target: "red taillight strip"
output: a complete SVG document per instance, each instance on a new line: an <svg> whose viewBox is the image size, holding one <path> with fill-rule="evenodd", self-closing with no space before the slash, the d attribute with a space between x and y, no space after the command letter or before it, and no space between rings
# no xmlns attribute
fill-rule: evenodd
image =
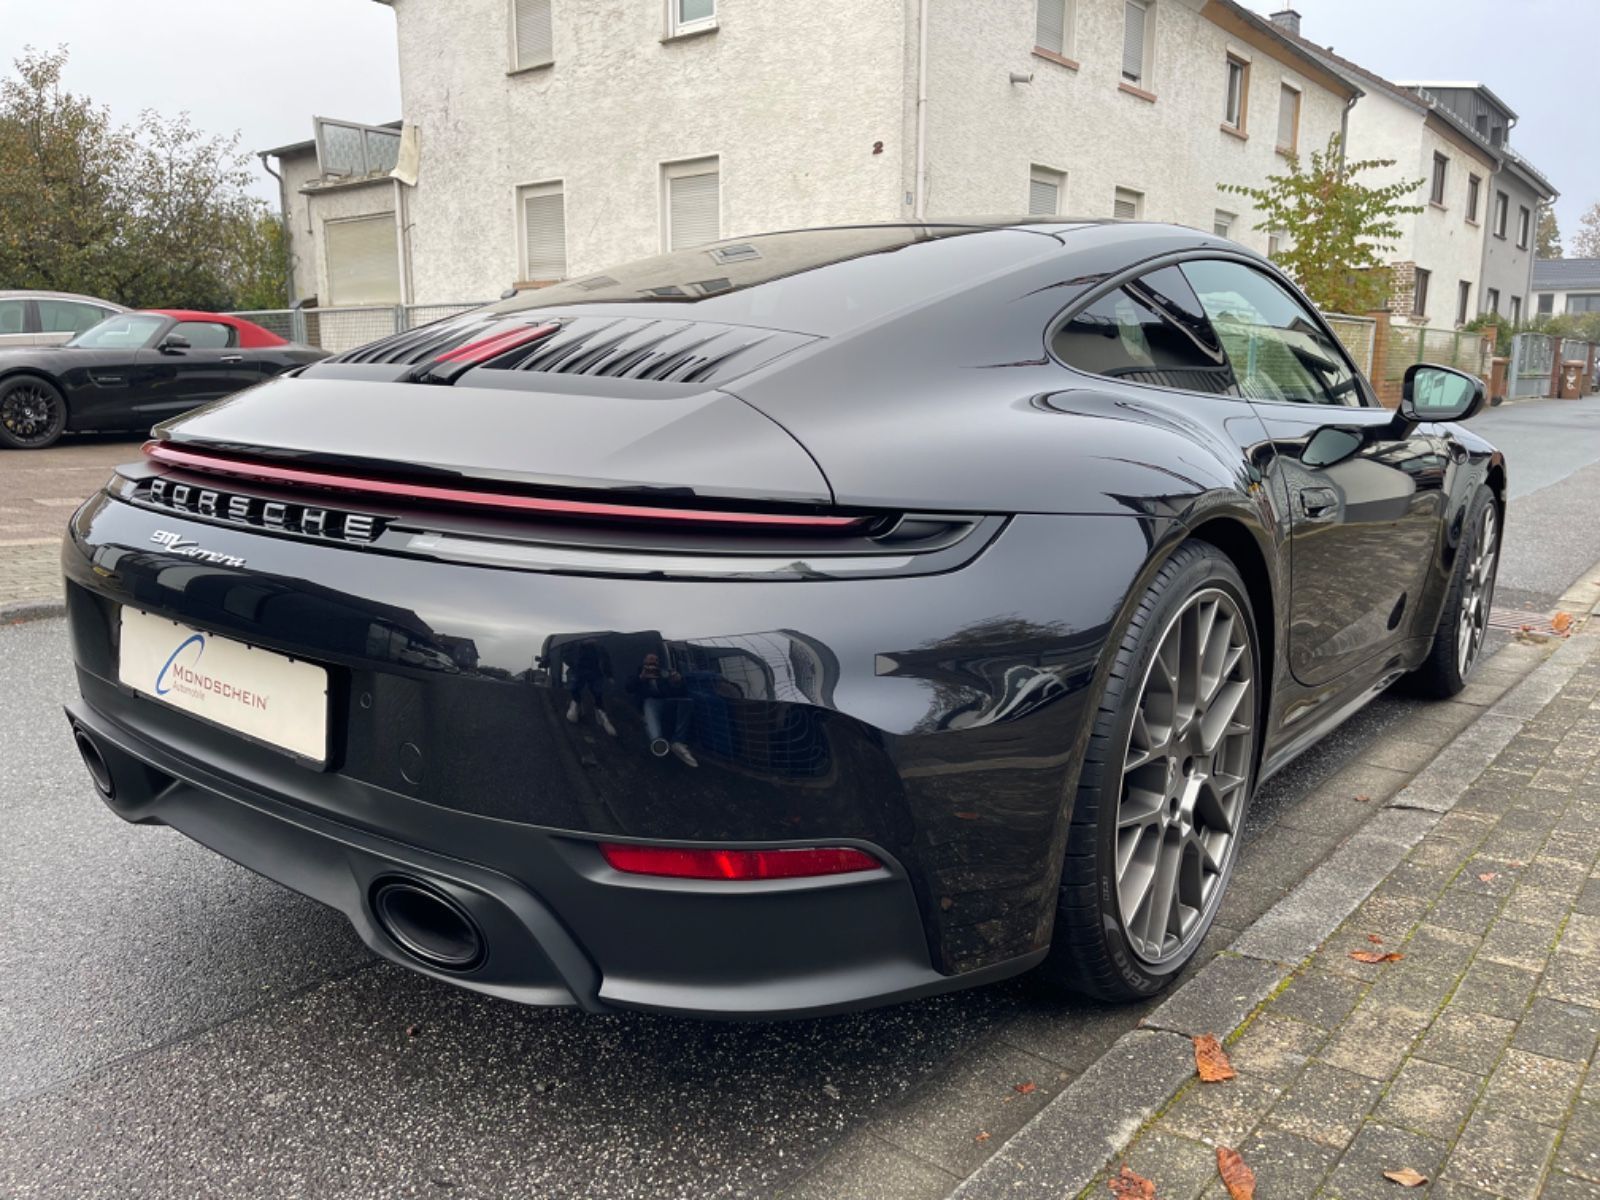
<svg viewBox="0 0 1600 1200"><path fill-rule="evenodd" d="M840 530L865 525L869 518L687 509L552 498L470 490L371 478L243 461L184 450L156 441L146 443L142 449L147 458L181 468L276 483L327 488L350 493L506 510L511 509L548 515L679 522L706 525Z"/></svg>
<svg viewBox="0 0 1600 1200"><path fill-rule="evenodd" d="M489 337L466 343L436 356L433 361L437 363L457 363L470 365L483 362L530 342L550 335L560 328L559 324L550 323L538 326L514 328Z"/></svg>
<svg viewBox="0 0 1600 1200"><path fill-rule="evenodd" d="M598 846L609 867L625 873L675 878L734 881L747 881L827 876L880 869L883 864L865 851L848 847L817 847L755 850L677 847L603 842Z"/></svg>

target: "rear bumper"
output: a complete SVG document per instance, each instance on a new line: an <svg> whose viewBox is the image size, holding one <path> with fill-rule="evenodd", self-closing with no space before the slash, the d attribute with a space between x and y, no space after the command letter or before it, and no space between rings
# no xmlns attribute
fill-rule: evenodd
<svg viewBox="0 0 1600 1200"><path fill-rule="evenodd" d="M158 744L101 709L138 702L85 678L86 699L67 706L68 719L91 740L111 770L110 809L129 822L166 824L236 862L344 913L370 948L387 959L461 986L520 1002L601 1010L631 1008L734 1017L784 1017L817 1015L921 996L1012 975L1036 964L1042 951L963 976L942 975L931 967L917 906L904 870L890 860L882 870L826 879L728 884L625 876L607 867L590 838L436 809L391 794L395 826L426 832L427 848L328 819L208 761L205 730L196 742ZM452 899L482 931L487 953L470 971L445 971L416 960L381 930L371 907L375 882L397 878L422 882Z"/></svg>
<svg viewBox="0 0 1600 1200"><path fill-rule="evenodd" d="M1021 516L964 569L921 577L800 582L620 578L471 565L297 540L136 507L101 494L76 514L62 549L73 651L83 700L70 715L127 760L114 808L127 819L166 822L241 863L341 909L378 953L406 961L375 929L367 891L378 874L412 872L435 883L507 940L473 975L431 973L523 1001L751 1015L819 1013L976 983L1026 969L1048 948L1073 787L1102 645L1155 534L1141 518ZM308 765L117 684L120 605L324 666L328 673L328 761ZM625 876L606 867L593 843L600 839L679 843L862 846L888 865L879 873L785 882L703 884ZM646 652L681 660L693 697L687 740L700 766L651 756L645 711L625 689ZM170 554L162 537L199 544L213 560ZM576 653L587 644L605 651L585 668Z"/></svg>

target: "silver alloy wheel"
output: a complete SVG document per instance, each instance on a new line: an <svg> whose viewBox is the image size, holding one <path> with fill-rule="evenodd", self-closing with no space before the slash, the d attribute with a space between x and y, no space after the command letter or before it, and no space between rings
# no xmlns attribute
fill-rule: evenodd
<svg viewBox="0 0 1600 1200"><path fill-rule="evenodd" d="M1484 508L1474 552L1463 584L1457 633L1457 674L1464 680L1470 672L1483 643L1491 609L1497 562L1497 516L1495 506L1491 503Z"/></svg>
<svg viewBox="0 0 1600 1200"><path fill-rule="evenodd" d="M1196 592L1167 626L1141 687L1127 747L1115 832L1114 859L1119 915L1135 954L1155 966L1180 954L1220 896L1220 882L1233 855L1246 803L1255 738L1254 666L1246 618L1231 596L1215 588Z"/></svg>
<svg viewBox="0 0 1600 1200"><path fill-rule="evenodd" d="M24 381L0 397L0 424L23 442L36 440L48 434L54 423L55 398L41 386Z"/></svg>

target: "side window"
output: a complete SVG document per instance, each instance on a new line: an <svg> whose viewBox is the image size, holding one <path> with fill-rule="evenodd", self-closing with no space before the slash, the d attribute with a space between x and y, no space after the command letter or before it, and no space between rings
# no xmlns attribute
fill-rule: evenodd
<svg viewBox="0 0 1600 1200"><path fill-rule="evenodd" d="M19 335L26 332L26 301L19 299L0 300L0 335Z"/></svg>
<svg viewBox="0 0 1600 1200"><path fill-rule="evenodd" d="M41 331L49 333L81 333L92 327L111 313L107 310L84 303L60 300L40 299L37 303L40 317Z"/></svg>
<svg viewBox="0 0 1600 1200"><path fill-rule="evenodd" d="M1341 348L1318 324L1306 307L1276 282L1260 272L1237 262L1201 260L1184 263L1183 269L1226 352L1243 395L1254 400L1357 406L1364 404L1360 386Z"/></svg>
<svg viewBox="0 0 1600 1200"><path fill-rule="evenodd" d="M1239 395L1228 360L1192 288L1175 266L1152 272L1104 295L1063 323L1052 338L1052 352L1062 361L1079 370L1106 377L1211 394Z"/></svg>
<svg viewBox="0 0 1600 1200"><path fill-rule="evenodd" d="M176 324L170 332L188 339L191 347L197 349L226 348L235 344L235 330L230 326L217 322L184 321Z"/></svg>

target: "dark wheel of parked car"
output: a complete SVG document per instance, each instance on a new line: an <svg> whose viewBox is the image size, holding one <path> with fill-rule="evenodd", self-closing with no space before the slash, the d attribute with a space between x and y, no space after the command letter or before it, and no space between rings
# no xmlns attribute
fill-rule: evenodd
<svg viewBox="0 0 1600 1200"><path fill-rule="evenodd" d="M66 424L66 405L60 391L48 381L33 375L18 375L0 383L0 444L15 449L39 449L52 445L60 436Z"/></svg>
<svg viewBox="0 0 1600 1200"><path fill-rule="evenodd" d="M1060 984L1109 1000L1137 998L1157 991L1190 959L1213 919L1234 862L1254 777L1257 735L1257 636L1250 602L1238 570L1221 551L1205 543L1188 541L1165 563L1135 611L1116 651L1085 756L1069 837L1048 974Z"/></svg>
<svg viewBox="0 0 1600 1200"><path fill-rule="evenodd" d="M1429 657L1407 680L1413 691L1430 697L1449 698L1463 690L1485 641L1497 574L1500 548L1500 513L1491 489L1482 485L1473 497L1466 514L1448 594L1440 616Z"/></svg>

